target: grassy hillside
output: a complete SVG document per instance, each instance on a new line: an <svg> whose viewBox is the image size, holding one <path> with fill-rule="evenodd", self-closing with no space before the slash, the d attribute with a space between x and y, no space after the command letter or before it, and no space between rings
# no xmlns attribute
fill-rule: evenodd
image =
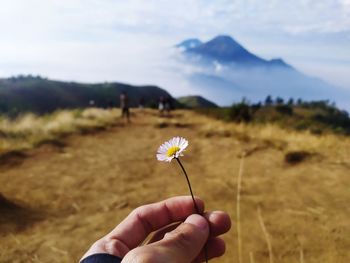
<svg viewBox="0 0 350 263"><path fill-rule="evenodd" d="M190 143L183 160L192 182L194 193L206 201L206 210L227 210L234 222L232 230L224 237L227 243L227 251L224 257L210 262L238 263L238 241L242 244L242 261L267 263L271 252L275 262L282 263L298 262L319 263L348 263L350 259L349 184L349 160L350 138L333 134L314 135L306 131L294 131L282 129L278 124L263 124L226 122L189 111L175 111L170 118L160 118L156 111L135 111L130 125L122 125L113 116L120 116L118 111L98 110L91 118L96 121L106 119L105 115L118 124L99 132L72 135L59 138L60 145L45 144L17 158L15 162L0 166L0 245L0 263L29 262L76 262L93 242L109 231L133 209L143 204L157 201L176 195L187 194L187 188L179 167L174 163L167 164L156 161L155 152L160 144L173 136L179 135L187 138ZM240 212L239 225L237 215L238 172L244 156L240 193ZM266 241L266 232L271 243L270 253ZM237 238L238 224L241 235Z"/></svg>
<svg viewBox="0 0 350 263"><path fill-rule="evenodd" d="M308 131L314 134L331 133L350 135L350 119L347 112L337 109L334 105L330 105L327 101L315 101L313 102L305 102L298 104L282 104L284 103L266 105L258 104L250 105L244 102L230 106L232 107L211 109L199 109L198 112L220 119L227 121L241 123L239 122L258 124L266 124L271 123L276 124L283 128L301 131Z"/></svg>
<svg viewBox="0 0 350 263"><path fill-rule="evenodd" d="M0 118L0 164L6 162L9 157L17 155L26 150L38 147L43 144L61 145L61 140L68 135L76 133L82 134L108 128L108 127L121 124L119 109L106 110L95 108L89 108L84 110L62 110L42 116L38 116L31 113L24 114L15 119L10 119L4 117Z"/></svg>
<svg viewBox="0 0 350 263"><path fill-rule="evenodd" d="M201 96L184 96L186 97L181 97L177 99L180 103L184 105L184 107L191 108L217 108L218 106L214 103L206 99Z"/></svg>
<svg viewBox="0 0 350 263"><path fill-rule="evenodd" d="M89 106L90 101L94 101L94 105L98 107L107 107L110 105L119 106L119 95L124 91L128 94L131 107L138 106L141 99L142 98L145 105L151 106L156 105L160 96L167 97L171 97L169 93L159 87L153 86L134 86L118 83L85 84L81 83L56 81L45 79L38 77L26 76L24 77L16 77L5 79L0 79L0 112L14 115L24 112L32 112L42 114L55 111L59 109L78 108L84 108Z"/></svg>

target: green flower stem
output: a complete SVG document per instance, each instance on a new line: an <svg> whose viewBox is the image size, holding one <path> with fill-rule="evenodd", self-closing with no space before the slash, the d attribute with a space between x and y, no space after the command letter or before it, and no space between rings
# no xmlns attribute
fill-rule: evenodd
<svg viewBox="0 0 350 263"><path fill-rule="evenodd" d="M175 158L179 164L186 178L188 186L190 191L194 206L195 209L197 214L200 214L200 212L194 198L194 196L191 186L187 173L179 158Z"/></svg>
<svg viewBox="0 0 350 263"><path fill-rule="evenodd" d="M197 214L202 215L195 201L194 196L190 182L189 178L186 171L179 158L175 158L180 166L186 178L188 186L190 191L194 206L195 210ZM207 249L207 245L205 244L204 248L205 258L205 262L207 263L208 261Z"/></svg>

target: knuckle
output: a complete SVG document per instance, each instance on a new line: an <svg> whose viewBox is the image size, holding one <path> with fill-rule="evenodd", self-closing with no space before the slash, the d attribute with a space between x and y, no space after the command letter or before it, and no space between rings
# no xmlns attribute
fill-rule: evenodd
<svg viewBox="0 0 350 263"><path fill-rule="evenodd" d="M131 212L131 216L137 217L139 218L143 218L147 210L148 211L150 209L150 205L144 205L140 206L136 208Z"/></svg>
<svg viewBox="0 0 350 263"><path fill-rule="evenodd" d="M183 224L181 228L181 231L180 229L176 229L171 232L167 233L165 236L166 239L171 240L174 244L176 246L182 249L185 248L187 248L192 245L193 239L191 235L192 231L192 227L186 224Z"/></svg>
<svg viewBox="0 0 350 263"><path fill-rule="evenodd" d="M104 246L104 250L109 254L117 256L122 257L127 253L129 252L129 248L123 242L118 239L106 239Z"/></svg>
<svg viewBox="0 0 350 263"><path fill-rule="evenodd" d="M143 205L141 206L140 206L136 208L132 211L132 214L137 215L139 215L143 213L143 210L144 212L147 208L146 206L148 205Z"/></svg>

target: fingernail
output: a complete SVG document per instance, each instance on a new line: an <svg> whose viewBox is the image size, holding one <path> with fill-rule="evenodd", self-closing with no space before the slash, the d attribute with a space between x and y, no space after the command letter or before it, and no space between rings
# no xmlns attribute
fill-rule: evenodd
<svg viewBox="0 0 350 263"><path fill-rule="evenodd" d="M208 229L208 223L205 218L199 215L194 214L194 215L189 216L186 220L185 223L188 223L196 226L202 230L204 230L203 231Z"/></svg>
<svg viewBox="0 0 350 263"><path fill-rule="evenodd" d="M210 220L222 215L223 214L225 214L221 211L210 211L212 212L208 212L206 216L208 220Z"/></svg>

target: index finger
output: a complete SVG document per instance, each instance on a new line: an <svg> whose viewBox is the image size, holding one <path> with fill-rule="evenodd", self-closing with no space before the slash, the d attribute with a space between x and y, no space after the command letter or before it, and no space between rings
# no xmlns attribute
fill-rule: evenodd
<svg viewBox="0 0 350 263"><path fill-rule="evenodd" d="M178 196L156 203L145 205L137 208L128 215L112 232L108 234L108 238L115 239L120 242L121 242L130 250L141 244L151 232L158 230L172 223L184 220L190 215L196 212L191 196ZM204 210L204 203L200 198L195 198L196 203L201 214Z"/></svg>

